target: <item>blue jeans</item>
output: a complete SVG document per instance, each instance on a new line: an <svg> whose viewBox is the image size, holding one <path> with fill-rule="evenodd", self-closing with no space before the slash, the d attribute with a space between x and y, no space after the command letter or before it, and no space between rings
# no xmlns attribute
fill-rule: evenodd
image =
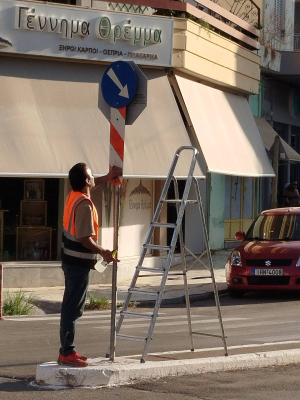
<svg viewBox="0 0 300 400"><path fill-rule="evenodd" d="M76 320L83 314L90 278L90 270L86 268L68 264L62 263L62 267L65 277L65 288L61 310L60 333L60 339L61 345L60 350L60 354L66 356L74 351L75 349L74 341Z"/></svg>

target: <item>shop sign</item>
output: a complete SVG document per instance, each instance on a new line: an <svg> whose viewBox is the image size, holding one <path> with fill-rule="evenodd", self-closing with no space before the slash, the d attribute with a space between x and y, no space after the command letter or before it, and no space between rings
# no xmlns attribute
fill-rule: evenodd
<svg viewBox="0 0 300 400"><path fill-rule="evenodd" d="M137 64L148 65L171 66L172 58L173 30L173 19L130 14L99 10L91 10L54 5L23 2L14 2L3 0L0 3L0 52L91 60L110 62L118 60L133 61ZM1 43L8 43L8 45L1 45Z"/></svg>

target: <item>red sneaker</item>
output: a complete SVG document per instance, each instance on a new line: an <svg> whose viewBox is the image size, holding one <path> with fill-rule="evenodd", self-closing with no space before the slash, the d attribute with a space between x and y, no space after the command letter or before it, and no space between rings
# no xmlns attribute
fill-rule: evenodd
<svg viewBox="0 0 300 400"><path fill-rule="evenodd" d="M77 357L82 360L85 361L87 360L87 357L83 356L82 355L78 353L74 350L73 353L75 357Z"/></svg>
<svg viewBox="0 0 300 400"><path fill-rule="evenodd" d="M72 353L64 357L63 355L59 354L59 356L57 362L60 365L68 365L78 367L84 367L88 366L88 362L84 360L83 360L74 354L75 352Z"/></svg>

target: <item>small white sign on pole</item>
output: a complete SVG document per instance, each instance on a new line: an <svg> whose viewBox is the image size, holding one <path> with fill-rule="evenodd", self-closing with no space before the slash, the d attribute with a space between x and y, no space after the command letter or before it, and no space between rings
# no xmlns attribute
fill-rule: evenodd
<svg viewBox="0 0 300 400"><path fill-rule="evenodd" d="M135 94L131 102L127 107L126 116L126 125L132 125L139 116L144 110L147 106L147 95L148 79L137 65L133 62L128 62L133 68L135 72L137 79L137 86Z"/></svg>

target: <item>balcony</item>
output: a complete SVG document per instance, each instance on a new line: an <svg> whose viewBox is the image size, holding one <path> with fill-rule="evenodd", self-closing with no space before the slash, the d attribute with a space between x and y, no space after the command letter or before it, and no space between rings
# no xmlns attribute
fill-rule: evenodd
<svg viewBox="0 0 300 400"><path fill-rule="evenodd" d="M263 30L262 35L262 37L261 44L268 48L283 52L300 51L300 33L296 33L290 34L284 33L277 35L274 33L269 31L265 32Z"/></svg>
<svg viewBox="0 0 300 400"><path fill-rule="evenodd" d="M300 33L296 34L294 34L293 37L293 51L300 51Z"/></svg>
<svg viewBox="0 0 300 400"><path fill-rule="evenodd" d="M281 38L275 38L269 42L269 52L272 52L273 56L273 62L277 59L279 54L280 62L280 68L272 72L275 72L274 76L280 76L280 79L295 85L299 85L300 67L299 69L300 61L300 33L295 34L286 34ZM271 70L267 72L272 74ZM263 45L262 48L263 51Z"/></svg>
<svg viewBox="0 0 300 400"><path fill-rule="evenodd" d="M260 46L259 42L260 30L214 2L209 0L192 1L194 4L171 0L124 0L124 3L110 3L97 0L80 0L82 6L89 7L96 9L136 13L145 15L164 16L174 17L173 53L172 66L176 71L210 83L217 87L226 87L247 95L258 93L260 76L260 56L256 53Z"/></svg>
<svg viewBox="0 0 300 400"><path fill-rule="evenodd" d="M256 28L260 26L259 15L259 8L256 12L251 8L252 12L256 15L256 19L247 20L247 10L239 17L229 10L222 7L214 1L208 0L188 0L188 2L184 2L173 0L126 0L123 2L104 2L97 0L80 0L81 5L85 6L89 5L93 8L109 9L116 11L123 11L145 14L179 17L180 18L186 18L198 23L207 29L216 33L232 41L249 50L259 50L259 44L260 30ZM247 0L242 3L246 6Z"/></svg>

